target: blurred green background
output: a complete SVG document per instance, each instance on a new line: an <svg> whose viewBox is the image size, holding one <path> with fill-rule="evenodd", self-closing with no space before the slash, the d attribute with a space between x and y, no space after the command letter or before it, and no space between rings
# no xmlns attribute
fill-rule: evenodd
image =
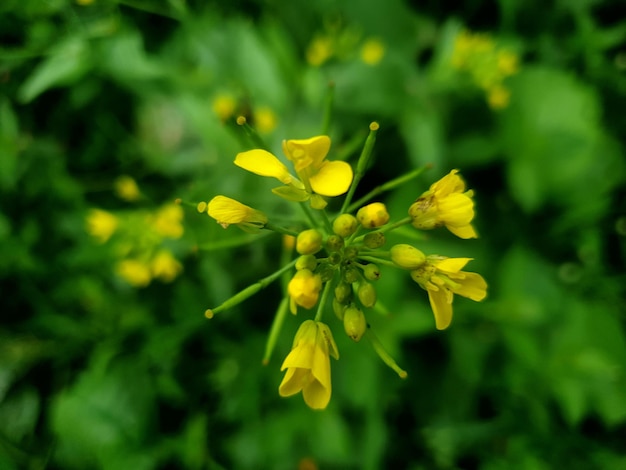
<svg viewBox="0 0 626 470"><path fill-rule="evenodd" d="M626 205L624 147L626 123L626 8L623 2L594 0L544 2L516 0L456 2L365 1L3 0L0 6L0 272L2 303L0 330L0 469L506 469L626 469L626 378L625 295ZM283 202L270 193L272 183L233 166L235 153L252 148L231 120L245 114L279 156L281 140L320 134L329 81L335 84L331 158L342 155L354 163L371 120L380 123L374 163L359 192L427 163L434 164L420 179L383 198L394 218L403 218L410 203L436 179L457 167L476 194L478 240L463 241L438 230L418 245L424 252L476 258L469 267L487 278L490 296L481 304L457 298L453 324L447 331L436 331L426 294L403 273L384 269L378 293L391 316L370 315L369 321L409 377L401 381L364 343L353 344L329 316L342 357L332 364L333 399L325 412L311 411L299 397L279 398L280 368L302 316L288 318L269 366L261 365L266 336L282 293L274 285L237 307L206 321L202 312L279 267L280 236L250 236L232 227L225 231L207 216L170 204L177 198L196 203L222 193L273 214L289 215ZM459 42L464 33L476 41Z"/></svg>

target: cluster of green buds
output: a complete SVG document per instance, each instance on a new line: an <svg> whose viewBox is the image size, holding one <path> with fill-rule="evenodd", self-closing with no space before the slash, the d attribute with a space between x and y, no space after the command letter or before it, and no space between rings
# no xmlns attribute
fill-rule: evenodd
<svg viewBox="0 0 626 470"><path fill-rule="evenodd" d="M381 276L381 265L407 270L411 278L427 292L438 330L447 328L452 318L452 302L454 293L480 302L486 295L487 284L479 274L460 271L471 258L449 258L438 255L427 255L410 244L398 244L386 248L387 233L408 224L421 231L445 227L460 238L475 238L477 234L471 224L474 214L473 191L466 191L464 182L454 169L411 202L404 217L393 221L384 203L372 201L381 194L416 178L426 169L419 168L377 187L356 201L352 201L357 186L369 164L379 125L373 122L355 167L342 160L329 161L330 138L324 135L301 140L283 141L284 156L293 164L295 175L275 156L264 148L241 152L235 159L235 165L258 175L277 179L283 185L271 190L278 196L295 203L302 211L302 216L287 226L275 224L264 212L222 195L197 205L198 211L207 213L223 227L235 225L249 232L268 230L280 233L295 246L296 256L275 272L244 289L220 305L205 312L207 319L240 303L280 277L287 277L285 295L277 310L269 336L263 361L267 364L287 314L315 310L313 317L307 316L296 333L292 349L282 364L281 370L287 370L278 391L281 396L290 396L301 392L307 405L315 409L325 409L331 397L330 357L340 358L330 326L322 319L331 310L342 324L346 335L356 342L366 338L380 358L403 378L408 375L387 352L369 326L368 317L377 304L376 284ZM336 214L327 210L327 198L345 195L341 208Z"/></svg>

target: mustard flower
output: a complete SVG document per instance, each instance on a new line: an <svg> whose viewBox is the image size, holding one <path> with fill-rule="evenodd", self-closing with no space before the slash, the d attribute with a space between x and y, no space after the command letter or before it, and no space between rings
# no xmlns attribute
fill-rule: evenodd
<svg viewBox="0 0 626 470"><path fill-rule="evenodd" d="M385 53L385 46L379 39L375 38L369 38L363 45L361 49L361 60L366 64L372 66L377 65L382 59Z"/></svg>
<svg viewBox="0 0 626 470"><path fill-rule="evenodd" d="M309 200L312 208L322 209L327 205L322 196L332 197L341 195L347 192L352 181L353 173L351 166L347 163L342 161L329 161L325 159L331 144L329 136L317 136L308 139L283 141L283 150L288 159L293 163L297 177L292 176L286 166L271 153L261 149L256 149L239 153L236 158L234 163L244 169L261 176L272 177L277 179L287 186L275 188L271 191L283 198L294 201L304 201Z"/></svg>
<svg viewBox="0 0 626 470"><path fill-rule="evenodd" d="M127 175L120 175L114 182L114 190L117 196L122 199L126 201L132 202L137 201L141 197L141 193L137 184L135 180L131 177Z"/></svg>
<svg viewBox="0 0 626 470"><path fill-rule="evenodd" d="M183 268L180 262L175 258L170 251L164 250L158 251L150 262L150 268L152 276L159 279L164 282L171 282L179 275Z"/></svg>
<svg viewBox="0 0 626 470"><path fill-rule="evenodd" d="M183 216L183 210L180 205L172 203L161 207L156 213L153 220L153 224L154 228L158 234L164 237L175 239L179 238L184 234L184 229L182 224Z"/></svg>
<svg viewBox="0 0 626 470"><path fill-rule="evenodd" d="M118 262L116 266L116 273L134 287L146 287L151 281L152 277L150 268L151 267L144 262L134 259L125 259Z"/></svg>
<svg viewBox="0 0 626 470"><path fill-rule="evenodd" d="M86 228L88 233L95 238L100 243L104 243L110 239L110 238L116 230L119 224L118 218L114 215L106 211L98 209L91 209L86 219Z"/></svg>
<svg viewBox="0 0 626 470"><path fill-rule="evenodd" d="M427 257L425 263L418 269L411 271L411 278L428 292L429 299L436 323L436 328L442 330L450 325L453 313L452 307L453 295L457 294L475 301L482 301L486 296L487 284L480 274L461 271L472 258L449 258L433 255Z"/></svg>
<svg viewBox="0 0 626 470"><path fill-rule="evenodd" d="M301 306L307 309L309 309L316 305L322 285L321 277L308 269L301 269L296 272L288 285L288 293L290 297L290 311L295 314L297 311L297 306Z"/></svg>
<svg viewBox="0 0 626 470"><path fill-rule="evenodd" d="M252 231L260 229L267 223L268 219L264 213L225 196L220 195L213 198L208 205L208 214L218 222L223 228L227 228L230 224L234 224L245 230Z"/></svg>
<svg viewBox="0 0 626 470"><path fill-rule="evenodd" d="M477 234L471 224L474 214L473 190L466 191L464 182L458 174L458 170L455 169L438 181L432 184L429 190L423 193L409 208L409 214L412 219L412 225L416 228L426 230L432 229L443 225L456 236L464 239L477 238Z"/></svg>
<svg viewBox="0 0 626 470"><path fill-rule="evenodd" d="M338 360L339 354L330 329L323 323L310 320L306 320L300 326L295 336L292 349L285 359L281 367L281 371L287 369L284 377L279 387L279 394L283 397L288 397L302 392L305 403L312 409L325 409L330 400L332 389L331 385L330 362L329 355Z"/></svg>

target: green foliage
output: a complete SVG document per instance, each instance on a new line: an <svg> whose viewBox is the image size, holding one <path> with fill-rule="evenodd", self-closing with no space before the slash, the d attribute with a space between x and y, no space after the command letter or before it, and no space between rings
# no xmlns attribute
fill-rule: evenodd
<svg viewBox="0 0 626 470"><path fill-rule="evenodd" d="M0 333L0 469L136 468L243 469L342 468L483 469L624 468L623 437L626 430L625 240L624 89L624 9L613 2L561 2L559 9L521 1L418 4L398 1L241 2L10 0L0 4L0 287L2 294ZM227 232L192 206L224 192L267 213L289 214L290 206L270 192L275 182L253 178L232 164L236 153L257 147L233 121L240 114L261 130L264 109L276 119L260 133L277 156L282 140L321 134L329 81L335 85L330 128L333 157L355 164L370 121L381 123L372 163L355 198L399 175L430 162L434 168L393 195L381 195L391 214L405 215L409 205L437 178L458 167L476 194L478 240L462 244L451 237L409 232L436 253L475 258L471 266L489 282L489 297L480 304L456 298L454 324L444 332L436 331L425 293L402 273L384 271L378 285L379 311L368 320L389 352L409 374L400 381L364 343L353 343L328 311L341 359L333 365L333 400L325 412L313 412L297 398L279 398L280 368L301 318L288 315L268 366L261 365L265 342L281 296L276 284L209 321L202 313L279 268L280 236ZM123 220L149 219L177 197L194 204L184 207L184 236L150 240L181 263L184 271L169 283L155 278L145 287L133 287L118 271L125 240L98 242L85 227L90 209L98 208ZM500 110L488 106L488 89L451 64L457 36L464 29L481 32L518 58L518 71L502 81L511 98ZM317 66L306 60L315 37L331 38L332 53ZM116 182L121 175L133 177L142 193L136 201L116 197ZM365 42L377 39L385 50L379 62L369 63L360 56ZM233 109L221 116L215 103L225 96Z"/></svg>

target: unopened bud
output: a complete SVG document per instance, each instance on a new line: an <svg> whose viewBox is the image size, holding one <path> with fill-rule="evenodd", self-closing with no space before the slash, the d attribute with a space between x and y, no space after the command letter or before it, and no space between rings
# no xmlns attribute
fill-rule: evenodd
<svg viewBox="0 0 626 470"><path fill-rule="evenodd" d="M374 286L370 283L364 282L360 284L357 293L357 295L361 303L365 307L373 307L375 304L377 299L376 292Z"/></svg>
<svg viewBox="0 0 626 470"><path fill-rule="evenodd" d="M353 306L344 309L343 316L344 328L347 335L353 340L357 342L361 339L367 328L367 324L363 312L359 309Z"/></svg>
<svg viewBox="0 0 626 470"><path fill-rule="evenodd" d="M371 249L381 248L385 243L386 239L383 233L378 231L374 231L366 234L363 239L363 242L365 246Z"/></svg>
<svg viewBox="0 0 626 470"><path fill-rule="evenodd" d="M359 274L358 269L352 266L351 266L344 268L343 275L343 279L346 283L351 284L359 279Z"/></svg>
<svg viewBox="0 0 626 470"><path fill-rule="evenodd" d="M329 236L326 242L326 246L329 252L336 252L340 250L344 247L344 242L343 238L337 235L332 235L330 236Z"/></svg>
<svg viewBox="0 0 626 470"><path fill-rule="evenodd" d="M310 229L302 231L298 234L296 242L296 250L298 253L303 255L314 254L320 250L322 246L322 236L321 232L315 229Z"/></svg>
<svg viewBox="0 0 626 470"><path fill-rule="evenodd" d="M398 244L391 247L390 253L392 262L398 266L405 269L413 270L423 265L426 259L425 255L419 249L407 244Z"/></svg>
<svg viewBox="0 0 626 470"><path fill-rule="evenodd" d="M343 321L344 317L344 313L346 309L346 305L341 303L335 298L332 302L333 311L340 321Z"/></svg>
<svg viewBox="0 0 626 470"><path fill-rule="evenodd" d="M296 261L295 266L297 270L306 269L311 270L309 271L314 271L317 266L317 260L314 255L301 255Z"/></svg>
<svg viewBox="0 0 626 470"><path fill-rule="evenodd" d="M335 288L335 299L339 302L343 304L347 302L350 298L352 294L352 289L351 285L347 283L342 281Z"/></svg>
<svg viewBox="0 0 626 470"><path fill-rule="evenodd" d="M370 263L364 267L363 272L366 279L371 280L378 280L380 277L380 270L378 266L376 264Z"/></svg>
<svg viewBox="0 0 626 470"><path fill-rule="evenodd" d="M337 235L344 238L348 237L354 233L358 225L358 221L353 215L349 214L340 214L333 222L333 232Z"/></svg>
<svg viewBox="0 0 626 470"><path fill-rule="evenodd" d="M384 204L379 202L366 205L357 211L357 218L363 227L368 228L376 228L386 224L389 221L390 217Z"/></svg>

